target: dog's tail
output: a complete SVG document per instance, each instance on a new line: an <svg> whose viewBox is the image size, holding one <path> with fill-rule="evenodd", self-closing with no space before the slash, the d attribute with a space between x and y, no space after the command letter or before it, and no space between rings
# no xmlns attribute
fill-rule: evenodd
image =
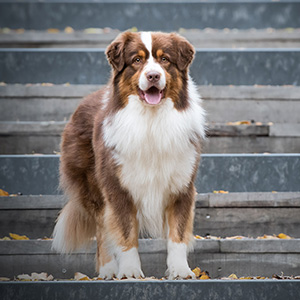
<svg viewBox="0 0 300 300"><path fill-rule="evenodd" d="M92 240L91 240L95 235L95 229L96 227L94 218L90 216L81 204L75 201L69 201L65 206L60 213L55 226L53 234L53 238L52 249L58 252L65 253L70 253L79 248L88 246Z"/></svg>

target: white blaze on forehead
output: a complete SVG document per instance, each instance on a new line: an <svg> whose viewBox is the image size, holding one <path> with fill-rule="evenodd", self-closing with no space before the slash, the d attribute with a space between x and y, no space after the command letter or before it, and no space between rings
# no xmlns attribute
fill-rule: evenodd
<svg viewBox="0 0 300 300"><path fill-rule="evenodd" d="M164 70L160 65L159 63L155 62L154 58L152 54L152 36L151 32L142 32L141 35L141 39L149 53L149 57L145 65L141 75L139 79L139 85L140 89L144 91L148 89L149 87L149 82L146 75L148 72L155 71L159 73L161 77L159 81L156 85L160 90L164 90L166 83L166 76Z"/></svg>
<svg viewBox="0 0 300 300"><path fill-rule="evenodd" d="M141 35L141 39L142 41L145 45L150 54L150 57L152 57L152 39L151 32L142 32Z"/></svg>

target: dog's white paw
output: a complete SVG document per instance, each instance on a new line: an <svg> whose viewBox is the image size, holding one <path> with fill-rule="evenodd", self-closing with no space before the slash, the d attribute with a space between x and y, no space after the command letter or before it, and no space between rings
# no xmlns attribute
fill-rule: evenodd
<svg viewBox="0 0 300 300"><path fill-rule="evenodd" d="M119 271L117 277L118 278L120 279L125 277L128 278L135 278L144 277L144 275L141 269L141 264L137 248L131 248L130 250L122 252L119 253Z"/></svg>
<svg viewBox="0 0 300 300"><path fill-rule="evenodd" d="M99 276L100 278L105 279L111 279L118 275L118 266L117 262L115 258L114 258L109 262L104 265L105 266L100 267Z"/></svg>
<svg viewBox="0 0 300 300"><path fill-rule="evenodd" d="M196 277L195 275L188 266L180 266L176 265L175 267L174 265L169 267L167 271L168 279L172 279L170 280L177 279L196 279Z"/></svg>
<svg viewBox="0 0 300 300"><path fill-rule="evenodd" d="M169 279L186 279L190 278L195 279L196 277L194 273L191 270L188 265L187 258L187 245L184 243L176 243L169 240L168 243L168 251L167 264L168 268L167 273Z"/></svg>

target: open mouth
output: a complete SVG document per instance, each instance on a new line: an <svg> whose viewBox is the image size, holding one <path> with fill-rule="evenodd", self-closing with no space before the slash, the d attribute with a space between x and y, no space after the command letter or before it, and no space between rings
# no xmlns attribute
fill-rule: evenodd
<svg viewBox="0 0 300 300"><path fill-rule="evenodd" d="M154 86L153 86L148 89L149 90L143 91L140 88L139 91L139 95L141 99L146 101L147 104L154 105L159 104L163 96L163 90L160 90Z"/></svg>

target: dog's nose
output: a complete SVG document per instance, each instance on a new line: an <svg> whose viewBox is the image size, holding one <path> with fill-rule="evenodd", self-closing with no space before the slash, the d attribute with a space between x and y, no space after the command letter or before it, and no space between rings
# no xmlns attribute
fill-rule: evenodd
<svg viewBox="0 0 300 300"><path fill-rule="evenodd" d="M147 73L146 76L148 81L152 83L155 83L159 81L160 79L160 75L161 77L160 73L153 71L151 71Z"/></svg>

